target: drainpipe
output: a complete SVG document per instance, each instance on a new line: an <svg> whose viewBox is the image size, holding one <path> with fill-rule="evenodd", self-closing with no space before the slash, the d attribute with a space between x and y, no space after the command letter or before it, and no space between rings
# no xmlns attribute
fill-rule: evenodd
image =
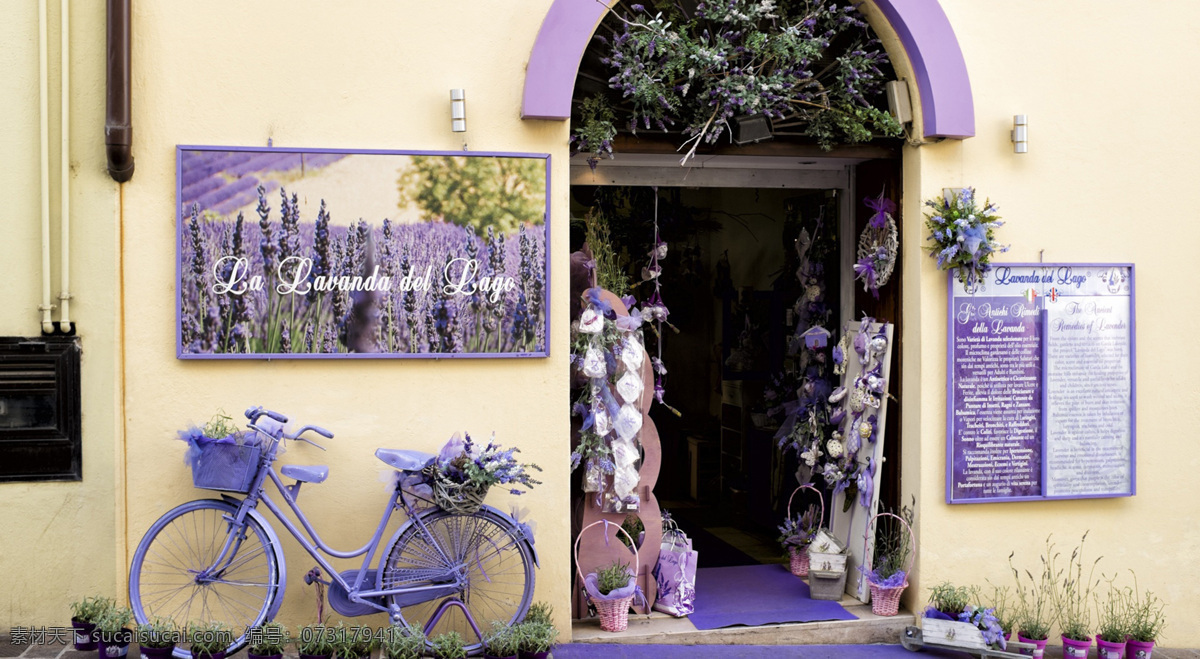
<svg viewBox="0 0 1200 659"><path fill-rule="evenodd" d="M39 108L40 140L41 232L42 246L42 301L39 309L42 313L42 333L51 334L54 330L51 314L50 267L49 169L48 88L48 37L47 0L39 0L39 60L40 94Z"/></svg>
<svg viewBox="0 0 1200 659"><path fill-rule="evenodd" d="M60 159L61 163L60 188L61 283L59 331L68 334L72 333L72 326L69 316L70 244L70 184L70 117L69 113L70 101L70 80L69 76L70 60L69 46L70 42L69 11L70 0L60 0L61 20L61 143Z"/></svg>
<svg viewBox="0 0 1200 659"><path fill-rule="evenodd" d="M131 153L132 139L131 104L131 0L107 0L107 84L106 88L107 104L105 129L108 172L115 181L122 183L131 180L134 170L134 160Z"/></svg>

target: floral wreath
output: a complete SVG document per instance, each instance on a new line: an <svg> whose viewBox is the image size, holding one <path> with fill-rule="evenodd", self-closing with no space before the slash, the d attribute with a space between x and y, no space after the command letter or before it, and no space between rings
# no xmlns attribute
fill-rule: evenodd
<svg viewBox="0 0 1200 659"><path fill-rule="evenodd" d="M860 236L857 251L857 261L854 266L857 280L863 280L864 291L870 292L875 299L879 298L878 289L886 284L894 270L898 252L898 232L893 215L896 211L895 203L884 195L882 190L877 198L864 198L863 203L875 212Z"/></svg>

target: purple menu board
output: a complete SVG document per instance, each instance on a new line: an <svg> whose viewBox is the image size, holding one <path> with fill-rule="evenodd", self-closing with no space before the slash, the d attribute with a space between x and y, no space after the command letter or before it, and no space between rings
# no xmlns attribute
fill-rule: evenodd
<svg viewBox="0 0 1200 659"><path fill-rule="evenodd" d="M1133 269L1130 265L1063 264L999 264L970 292L951 273L949 300L947 421L947 500L952 503L1125 496L1134 494Z"/></svg>

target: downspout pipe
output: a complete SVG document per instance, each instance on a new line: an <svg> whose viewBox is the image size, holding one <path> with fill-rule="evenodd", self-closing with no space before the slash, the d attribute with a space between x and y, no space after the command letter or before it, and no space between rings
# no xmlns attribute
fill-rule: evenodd
<svg viewBox="0 0 1200 659"><path fill-rule="evenodd" d="M107 0L107 77L106 94L107 98L105 132L108 174L118 183L128 182L132 177L134 170L134 160L132 154L131 83L131 0Z"/></svg>
<svg viewBox="0 0 1200 659"><path fill-rule="evenodd" d="M54 308L51 303L50 222L49 152L48 97L48 33L47 0L39 0L39 83L40 181L42 274L42 302L39 306L42 316L42 331L46 334L53 333L54 329L51 313Z"/></svg>
<svg viewBox="0 0 1200 659"><path fill-rule="evenodd" d="M61 26L61 81L60 168L60 216L61 270L60 315L59 328L61 332L69 334L74 333L70 317L70 184L70 76L70 0L60 0Z"/></svg>

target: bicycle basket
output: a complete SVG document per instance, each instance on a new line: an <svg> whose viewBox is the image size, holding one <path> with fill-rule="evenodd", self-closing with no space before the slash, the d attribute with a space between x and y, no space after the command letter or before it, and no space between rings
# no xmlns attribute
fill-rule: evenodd
<svg viewBox="0 0 1200 659"><path fill-rule="evenodd" d="M476 513L482 506L490 486L455 482L446 477L432 465L423 471L432 490L433 500L436 505L446 511L455 514L468 515Z"/></svg>
<svg viewBox="0 0 1200 659"><path fill-rule="evenodd" d="M202 437L188 439L189 449L187 457L192 470L193 484L197 488L233 492L245 494L249 491L256 472L262 449L255 434L243 435L241 443L233 436L217 439Z"/></svg>

